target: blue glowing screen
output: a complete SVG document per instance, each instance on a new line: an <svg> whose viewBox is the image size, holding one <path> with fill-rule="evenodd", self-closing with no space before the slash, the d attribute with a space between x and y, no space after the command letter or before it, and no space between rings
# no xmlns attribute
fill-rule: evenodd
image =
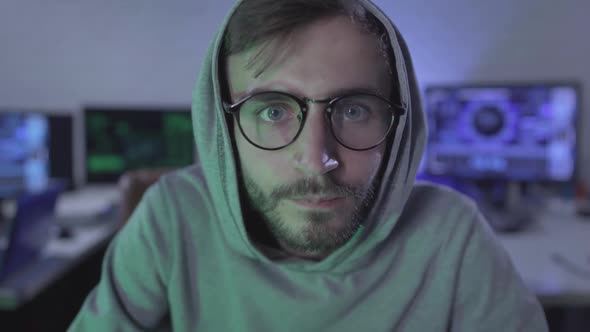
<svg viewBox="0 0 590 332"><path fill-rule="evenodd" d="M48 121L45 115L30 113L6 112L0 114L0 197L12 197L24 191L34 192L44 189L48 182L48 148L47 144L48 134Z"/></svg>
<svg viewBox="0 0 590 332"><path fill-rule="evenodd" d="M508 86L441 86L428 88L425 95L425 101L429 130L429 140L423 166L426 174L458 176L463 178L556 181L568 181L574 176L576 143L576 116L579 106L578 89L576 85L560 84L523 84Z"/></svg>

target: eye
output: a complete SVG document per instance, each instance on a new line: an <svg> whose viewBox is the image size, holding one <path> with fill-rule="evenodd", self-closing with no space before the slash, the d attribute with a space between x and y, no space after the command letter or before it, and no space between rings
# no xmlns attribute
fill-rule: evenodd
<svg viewBox="0 0 590 332"><path fill-rule="evenodd" d="M278 122L292 118L292 112L287 108L283 106L279 105L270 105L266 107L259 111L257 115L263 120L269 122Z"/></svg>
<svg viewBox="0 0 590 332"><path fill-rule="evenodd" d="M355 121L362 120L368 117L369 113L369 112L364 106L356 104L348 104L350 105L345 105L345 107L343 107L343 116L348 120Z"/></svg>

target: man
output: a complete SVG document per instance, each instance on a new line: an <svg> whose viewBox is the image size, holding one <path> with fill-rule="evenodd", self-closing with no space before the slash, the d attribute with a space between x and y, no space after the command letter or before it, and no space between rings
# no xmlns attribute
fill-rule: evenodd
<svg viewBox="0 0 590 332"><path fill-rule="evenodd" d="M237 4L210 49L200 77L193 104L193 122L200 165L167 175L148 191L132 218L107 249L101 282L89 296L70 330L75 331L132 331L147 330L210 331L547 331L542 309L517 276L510 261L472 203L456 193L433 186L413 184L425 142L424 116L408 50L391 21L369 1L311 0L244 0Z"/></svg>

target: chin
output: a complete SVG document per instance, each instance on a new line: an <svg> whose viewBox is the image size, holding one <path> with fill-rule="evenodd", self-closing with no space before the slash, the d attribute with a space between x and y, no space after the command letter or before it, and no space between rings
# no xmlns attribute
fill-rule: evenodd
<svg viewBox="0 0 590 332"><path fill-rule="evenodd" d="M297 213L297 217L288 217L272 220L269 225L272 232L276 238L287 250L292 251L306 253L328 253L335 250L343 245L351 238L359 228L359 224L353 221L352 217L346 217L334 215L334 213L318 212L309 212Z"/></svg>

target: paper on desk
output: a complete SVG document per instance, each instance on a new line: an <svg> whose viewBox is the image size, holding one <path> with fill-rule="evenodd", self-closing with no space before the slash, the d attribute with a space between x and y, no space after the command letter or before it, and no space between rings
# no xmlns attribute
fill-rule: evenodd
<svg viewBox="0 0 590 332"><path fill-rule="evenodd" d="M57 203L56 212L57 217L82 217L95 216L105 210L114 203L119 201L120 195L116 186L108 186L106 187L89 187L61 195Z"/></svg>
<svg viewBox="0 0 590 332"><path fill-rule="evenodd" d="M73 230L73 237L66 239L61 239L55 236L47 245L43 251L43 257L56 257L73 258L78 256L82 253L95 246L101 241L113 233L113 229L112 225L104 224L99 226L89 227L85 227Z"/></svg>

